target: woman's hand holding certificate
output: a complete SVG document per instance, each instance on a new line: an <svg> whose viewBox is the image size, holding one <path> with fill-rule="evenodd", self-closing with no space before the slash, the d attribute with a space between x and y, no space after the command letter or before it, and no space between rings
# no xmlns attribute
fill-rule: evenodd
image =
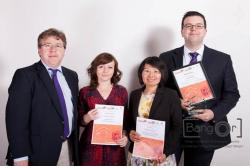
<svg viewBox="0 0 250 166"><path fill-rule="evenodd" d="M83 118L84 124L87 124L93 120L97 119L98 117L98 113L97 109L93 109L91 110L86 114L85 114Z"/></svg>
<svg viewBox="0 0 250 166"><path fill-rule="evenodd" d="M124 132L123 135L121 139L115 140L116 143L121 147L125 147L127 145L128 141L128 139L126 135L125 134Z"/></svg>
<svg viewBox="0 0 250 166"><path fill-rule="evenodd" d="M131 140L131 141L136 142L140 141L140 136L135 130L131 130L129 136Z"/></svg>

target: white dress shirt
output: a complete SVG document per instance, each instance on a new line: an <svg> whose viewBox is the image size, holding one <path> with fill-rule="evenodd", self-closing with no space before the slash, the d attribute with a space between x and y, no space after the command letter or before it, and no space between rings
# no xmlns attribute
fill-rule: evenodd
<svg viewBox="0 0 250 166"><path fill-rule="evenodd" d="M197 62L201 61L203 57L204 47L204 45L202 45L199 49L195 51L190 51L184 44L184 49L183 62L183 66L188 65L190 62L192 57L191 57L189 53L194 52L196 52L200 55L197 56Z"/></svg>

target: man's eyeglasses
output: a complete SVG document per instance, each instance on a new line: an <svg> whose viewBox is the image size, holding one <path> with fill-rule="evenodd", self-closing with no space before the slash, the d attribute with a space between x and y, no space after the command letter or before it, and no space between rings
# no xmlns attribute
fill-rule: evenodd
<svg viewBox="0 0 250 166"><path fill-rule="evenodd" d="M194 28L197 29L203 29L204 27L204 25L202 24L194 24L196 25L189 24L185 24L184 27L185 29L189 29L190 30Z"/></svg>
<svg viewBox="0 0 250 166"><path fill-rule="evenodd" d="M44 47L46 49L50 49L55 48L56 49L60 49L64 48L64 45L62 44L56 44L54 45L50 43L44 43L46 44L42 44L41 47Z"/></svg>

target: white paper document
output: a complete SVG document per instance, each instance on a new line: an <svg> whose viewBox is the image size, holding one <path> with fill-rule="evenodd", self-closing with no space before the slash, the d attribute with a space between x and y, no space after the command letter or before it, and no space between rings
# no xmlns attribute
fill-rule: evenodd
<svg viewBox="0 0 250 166"><path fill-rule="evenodd" d="M149 119L137 117L136 127L136 131L141 137L141 141L137 142L134 143L133 156L148 159L156 159L163 154L164 143L165 131L165 122L163 121Z"/></svg>
<svg viewBox="0 0 250 166"><path fill-rule="evenodd" d="M96 104L95 108L97 109L98 113L98 119L94 120L93 127L92 135L92 139L91 143L93 144L108 145L117 145L115 141L116 140L121 138L122 136L123 122L124 106L108 105L104 105Z"/></svg>

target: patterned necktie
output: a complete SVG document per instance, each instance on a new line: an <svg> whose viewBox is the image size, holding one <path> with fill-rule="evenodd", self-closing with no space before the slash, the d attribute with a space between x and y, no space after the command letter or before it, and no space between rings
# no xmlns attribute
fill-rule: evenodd
<svg viewBox="0 0 250 166"><path fill-rule="evenodd" d="M192 64L197 62L197 56L200 55L196 52L190 52L189 54L191 57L190 63L188 64Z"/></svg>
<svg viewBox="0 0 250 166"><path fill-rule="evenodd" d="M57 72L60 70L56 69L48 69L52 71L52 79L54 83L59 100L63 115L64 121L64 136L66 139L69 134L69 125L67 111L66 105L62 90L57 77Z"/></svg>

